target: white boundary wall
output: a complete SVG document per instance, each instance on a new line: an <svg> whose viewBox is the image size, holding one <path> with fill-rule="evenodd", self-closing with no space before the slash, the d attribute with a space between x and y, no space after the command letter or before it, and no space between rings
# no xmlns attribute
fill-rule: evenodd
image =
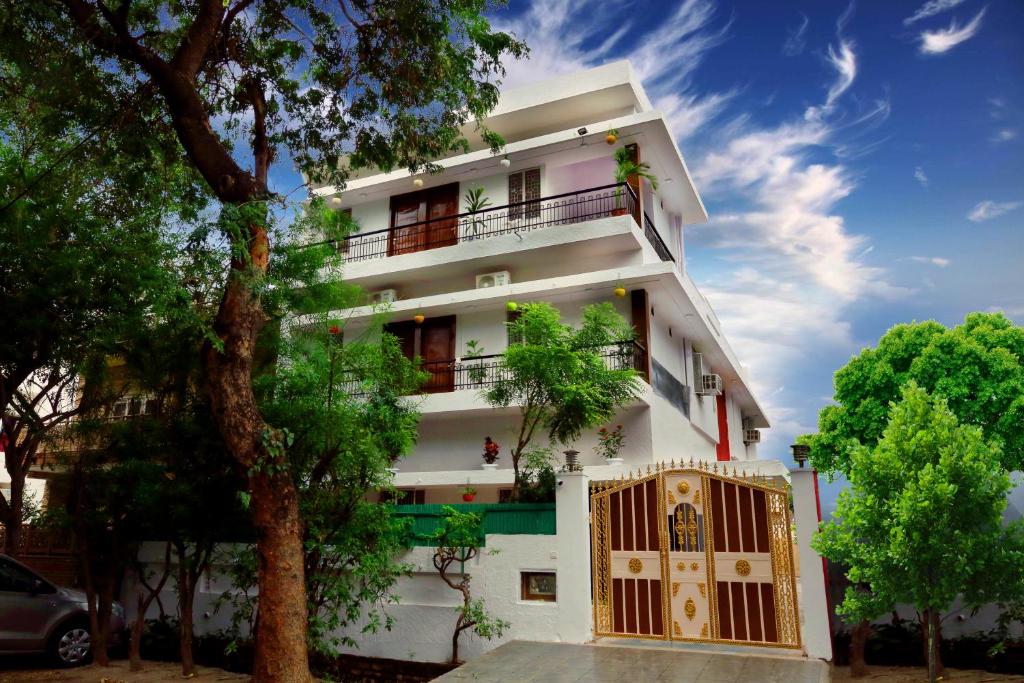
<svg viewBox="0 0 1024 683"><path fill-rule="evenodd" d="M592 641L592 604L589 513L589 477L583 473L561 473L556 491L556 535L488 535L483 552L466 567L472 577L472 597L483 599L492 615L512 623L502 639L484 641L466 630L460 638L460 659L469 660L512 639L575 643ZM433 548L416 547L400 559L417 567L411 577L401 579L395 590L401 602L386 609L396 619L393 630L363 635L357 625L348 631L360 646L344 650L357 655L439 662L450 658L452 633L461 594L445 585L432 566ZM793 478L800 566L800 592L804 646L808 657L831 659L821 562L805 542L817 527L817 511L812 481L796 470ZM228 613L213 613L212 604L228 586L222 574L215 571L199 585L195 604L196 631L200 633L222 630L230 621ZM557 602L524 601L519 597L522 571L556 571ZM134 585L129 581L121 597L130 621L135 613ZM151 562L162 562L162 543L147 543L142 556ZM166 611L175 615L173 576L161 597ZM152 605L149 618L157 616L157 606Z"/></svg>

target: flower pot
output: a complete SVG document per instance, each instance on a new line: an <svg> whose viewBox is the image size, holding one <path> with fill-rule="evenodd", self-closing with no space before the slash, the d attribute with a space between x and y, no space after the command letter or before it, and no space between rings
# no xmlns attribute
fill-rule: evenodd
<svg viewBox="0 0 1024 683"><path fill-rule="evenodd" d="M615 466L623 466L624 462L623 458L616 457L614 458L606 458L605 463L606 465Z"/></svg>
<svg viewBox="0 0 1024 683"><path fill-rule="evenodd" d="M613 145L616 143L617 139L617 135L609 133L606 137L605 140L608 145Z"/></svg>
<svg viewBox="0 0 1024 683"><path fill-rule="evenodd" d="M472 502L475 498L475 494L468 493L464 493L462 496L462 500L465 502Z"/></svg>
<svg viewBox="0 0 1024 683"><path fill-rule="evenodd" d="M425 316L422 314L417 314L413 316L413 320L418 324L422 324L425 320Z"/></svg>
<svg viewBox="0 0 1024 683"><path fill-rule="evenodd" d="M611 216L624 216L628 213L626 208L614 208L611 212Z"/></svg>
<svg viewBox="0 0 1024 683"><path fill-rule="evenodd" d="M497 470L498 468L498 464L496 463L483 463L481 466L483 470Z"/></svg>
<svg viewBox="0 0 1024 683"><path fill-rule="evenodd" d="M625 297L627 292L624 287L616 287L613 291L615 296L620 298Z"/></svg>

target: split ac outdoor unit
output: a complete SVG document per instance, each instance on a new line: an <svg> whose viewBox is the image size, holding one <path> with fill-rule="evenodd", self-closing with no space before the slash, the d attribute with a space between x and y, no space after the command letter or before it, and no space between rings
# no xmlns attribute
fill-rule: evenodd
<svg viewBox="0 0 1024 683"><path fill-rule="evenodd" d="M745 429L743 439L744 443L748 445L754 443L759 443L761 439L760 431L757 429Z"/></svg>
<svg viewBox="0 0 1024 683"><path fill-rule="evenodd" d="M506 271L497 271L476 276L476 289L504 286L511 284L510 272Z"/></svg>
<svg viewBox="0 0 1024 683"><path fill-rule="evenodd" d="M703 360L703 355L698 352L693 352L693 363L695 390L697 395L712 395L716 396L721 394L723 389L723 383L721 377L716 374L706 373Z"/></svg>
<svg viewBox="0 0 1024 683"><path fill-rule="evenodd" d="M395 302L397 299L397 294L395 289L386 289L368 293L369 304L374 305L387 304Z"/></svg>

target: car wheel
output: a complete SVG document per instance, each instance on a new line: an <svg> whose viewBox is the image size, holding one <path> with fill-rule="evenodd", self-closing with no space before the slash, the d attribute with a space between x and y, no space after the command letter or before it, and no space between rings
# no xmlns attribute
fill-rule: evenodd
<svg viewBox="0 0 1024 683"><path fill-rule="evenodd" d="M73 667L82 665L88 662L91 652L91 642L90 633L86 625L73 623L59 627L52 639L50 651L57 664L64 667Z"/></svg>

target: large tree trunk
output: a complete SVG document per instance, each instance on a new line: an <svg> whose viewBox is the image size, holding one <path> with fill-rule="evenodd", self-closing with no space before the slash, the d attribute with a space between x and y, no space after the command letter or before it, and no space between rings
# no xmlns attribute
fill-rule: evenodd
<svg viewBox="0 0 1024 683"><path fill-rule="evenodd" d="M849 654L850 660L851 676L859 678L867 675L867 668L865 658L865 653L866 643L871 633L871 626L867 620L863 620L854 626L851 635L850 651Z"/></svg>
<svg viewBox="0 0 1024 683"><path fill-rule="evenodd" d="M941 655L941 615L939 611L929 609L922 612L920 619L922 628L924 660L928 668L930 681L936 680L931 676L943 676L944 670Z"/></svg>
<svg viewBox="0 0 1024 683"><path fill-rule="evenodd" d="M251 383L256 339L266 319L260 304L246 281L250 269L265 273L268 257L268 245L265 230L255 226L248 247L251 263L234 261L215 325L215 331L223 342L223 350L208 348L206 355L207 381L212 410L226 444L237 461L249 471L250 506L257 537L259 601L259 625L255 646L253 680L257 683L265 681L304 683L310 680L307 645L307 616L301 522L297 490L288 473L285 447L269 449L266 442L275 438L268 431L257 406Z"/></svg>
<svg viewBox="0 0 1024 683"><path fill-rule="evenodd" d="M259 473L252 478L252 510L258 538L259 618L253 675L255 681L310 681L307 650L307 606L304 575L304 560L297 491L287 474L269 474ZM289 653L289 657L282 657L281 653Z"/></svg>

